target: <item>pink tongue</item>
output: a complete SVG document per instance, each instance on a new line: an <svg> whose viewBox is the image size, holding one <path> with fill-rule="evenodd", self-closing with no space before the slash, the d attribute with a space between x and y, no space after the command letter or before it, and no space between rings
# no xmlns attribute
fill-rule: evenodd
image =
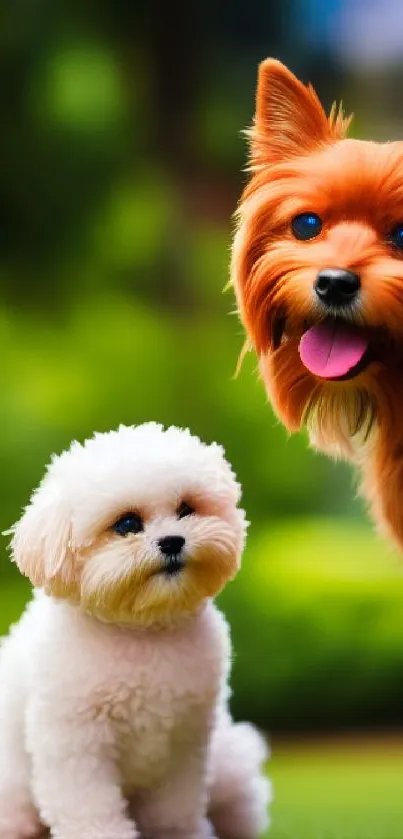
<svg viewBox="0 0 403 839"><path fill-rule="evenodd" d="M328 322L323 322L305 331L299 345L299 352L303 364L311 373L326 379L330 379L344 376L360 362L367 348L368 344L362 331L343 324L336 324Z"/></svg>

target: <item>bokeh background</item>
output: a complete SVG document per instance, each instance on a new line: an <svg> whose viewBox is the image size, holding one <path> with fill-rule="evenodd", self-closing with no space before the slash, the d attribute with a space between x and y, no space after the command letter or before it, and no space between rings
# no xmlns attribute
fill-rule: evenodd
<svg viewBox="0 0 403 839"><path fill-rule="evenodd" d="M346 109L355 111L354 134L381 139L403 136L403 5L381 0L224 0L217 2L118 0L6 0L0 11L0 360L0 527L5 530L18 517L52 452L96 431L150 419L186 426L205 439L222 441L244 487L244 503L252 526L242 572L220 600L232 624L235 649L233 710L236 716L251 719L275 736L318 737L319 733L391 729L382 753L392 763L382 778L388 793L388 839L400 836L395 764L403 768L403 751L396 753L397 732L403 721L403 579L401 562L371 531L349 470L310 452L304 434L288 439L270 411L251 356L235 381L234 371L243 340L231 292L222 293L227 280L233 212L245 178L246 149L240 132L252 118L257 63L269 54L279 57L306 81L313 81L327 108L342 96ZM1 547L0 630L16 619L30 592L8 559L5 538ZM363 786L366 813L381 778L369 773L374 792ZM281 752L272 772L288 775L287 753ZM296 797L309 813L309 791ZM352 766L351 759L338 757L332 766ZM364 755L353 777L363 777ZM333 776L326 789L338 789Z"/></svg>

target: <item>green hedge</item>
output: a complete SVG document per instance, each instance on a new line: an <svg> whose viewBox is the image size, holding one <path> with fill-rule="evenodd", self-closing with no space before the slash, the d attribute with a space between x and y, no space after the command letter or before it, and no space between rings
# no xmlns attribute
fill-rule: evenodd
<svg viewBox="0 0 403 839"><path fill-rule="evenodd" d="M364 726L370 723L389 724L401 718L401 700L403 684L403 581L402 568L394 555L364 526L339 520L301 520L285 520L257 538L251 538L240 575L222 596L221 601L232 625L235 656L233 675L233 707L237 716L248 716L267 728L315 728L352 725Z"/></svg>

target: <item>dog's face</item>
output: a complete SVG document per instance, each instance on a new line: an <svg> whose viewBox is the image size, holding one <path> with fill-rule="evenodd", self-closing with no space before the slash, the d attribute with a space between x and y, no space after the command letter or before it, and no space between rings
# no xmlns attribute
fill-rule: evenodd
<svg viewBox="0 0 403 839"><path fill-rule="evenodd" d="M254 125L250 131L250 180L241 199L233 251L232 278L249 343L258 354L261 373L276 411L289 430L296 430L306 421L314 443L325 450L350 456L364 443L377 421L387 422L403 402L403 148L403 143L380 144L344 138L348 122L335 108L328 119L312 89L304 86L279 62L268 60L260 66Z"/></svg>
<svg viewBox="0 0 403 839"><path fill-rule="evenodd" d="M243 548L246 524L243 511L238 507L240 489L220 447L214 444L207 446L185 431L173 428L164 431L159 425L149 423L135 428L121 427L118 431L97 435L82 446L75 443L68 452L53 460L45 478L15 530L12 545L14 557L19 567L35 585L43 587L48 593L80 603L87 612L107 621L145 625L169 622L198 608L205 598L215 596L238 569Z"/></svg>

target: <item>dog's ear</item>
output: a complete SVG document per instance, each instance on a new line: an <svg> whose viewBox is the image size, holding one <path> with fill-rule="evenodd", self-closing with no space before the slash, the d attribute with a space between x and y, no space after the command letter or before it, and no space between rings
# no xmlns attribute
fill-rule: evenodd
<svg viewBox="0 0 403 839"><path fill-rule="evenodd" d="M292 72L277 60L267 59L260 64L258 74L256 109L253 126L247 133L250 139L250 155L252 168L272 162L278 162L312 150L319 145L339 139L343 137L350 121L344 118L342 108L333 107L328 119L314 89L310 85L306 86L294 76Z"/></svg>
<svg viewBox="0 0 403 839"><path fill-rule="evenodd" d="M68 509L62 498L39 490L33 497L21 518L11 530L12 535L11 548L13 559L22 573L29 578L34 586L43 588L48 592L57 596L67 596L73 593L77 583L73 549L71 541L71 521Z"/></svg>

